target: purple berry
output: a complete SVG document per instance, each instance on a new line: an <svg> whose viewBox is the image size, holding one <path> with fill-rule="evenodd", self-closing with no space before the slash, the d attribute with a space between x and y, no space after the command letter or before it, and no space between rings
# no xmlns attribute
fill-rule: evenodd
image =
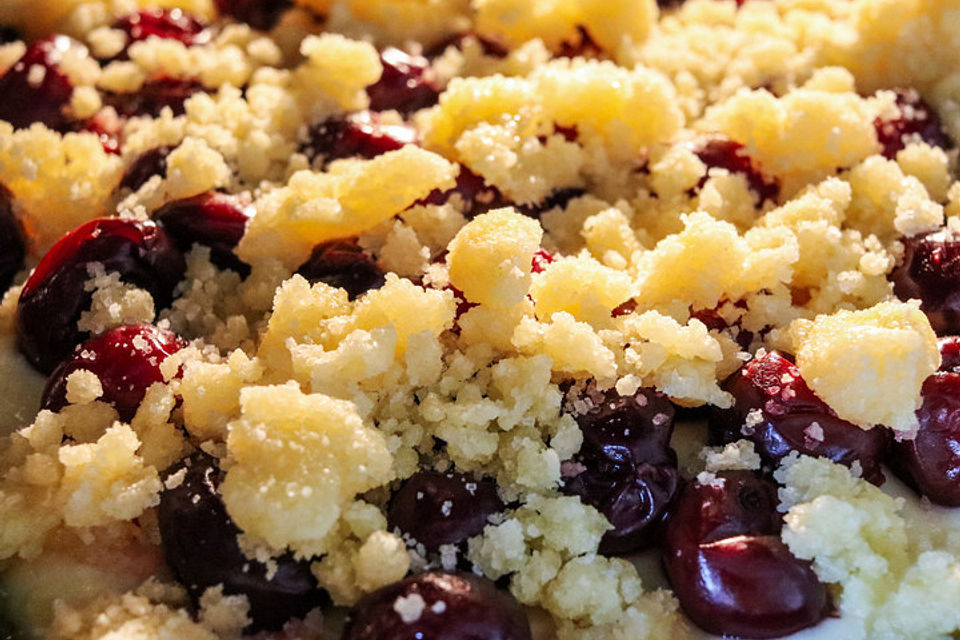
<svg viewBox="0 0 960 640"><path fill-rule="evenodd" d="M462 545L468 538L480 534L491 516L503 510L504 506L496 491L496 483L486 478L475 480L470 476L454 472L419 471L407 479L393 495L388 510L388 522L391 529L397 528L431 551L437 551L441 545Z"/></svg>
<svg viewBox="0 0 960 640"><path fill-rule="evenodd" d="M897 153L912 141L922 141L932 146L948 149L953 148L953 143L944 129L939 114L923 99L915 89L893 89L896 96L896 105L899 110L899 116L889 119L879 117L873 122L882 148L882 153L886 158L894 159Z"/></svg>
<svg viewBox="0 0 960 640"><path fill-rule="evenodd" d="M750 361L723 384L723 388L734 396L734 406L727 409L711 409L709 422L711 442L718 445L745 438L751 440L767 466L774 467L793 450L805 455L825 457L850 467L855 462L860 464L865 479L877 485L882 484L884 477L880 466L889 444L890 432L880 426L867 430L839 418L807 385L796 366L776 351L771 351Z"/></svg>
<svg viewBox="0 0 960 640"><path fill-rule="evenodd" d="M584 503L595 507L609 519L615 528L605 533L599 549L604 554L621 554L647 546L655 541L660 526L667 515L681 485L676 455L669 445L674 423L674 409L666 398L650 389L641 389L633 396L621 396L614 390L600 392L591 387L584 396L593 403L592 409L576 417L584 438L582 448L572 463L565 464L564 493L579 496Z"/></svg>
<svg viewBox="0 0 960 640"><path fill-rule="evenodd" d="M168 203L156 211L152 217L161 224L183 251L188 251L194 242L211 248L211 261L221 268L234 270L244 276L249 273L249 267L235 256L234 250L244 234L245 226L250 217L249 209L238 197L217 192L208 193Z"/></svg>
<svg viewBox="0 0 960 640"><path fill-rule="evenodd" d="M83 288L90 276L89 268L95 263L101 265L105 272L118 272L123 281L148 290L159 309L171 303L173 290L185 272L184 257L163 230L153 222L107 218L99 218L86 223L65 235L44 256L21 290L17 313L17 335L19 349L38 370L48 374L86 337L77 326L81 313L89 307L92 293Z"/></svg>
<svg viewBox="0 0 960 640"><path fill-rule="evenodd" d="M65 112L73 93L73 86L67 75L60 70L59 64L66 52L73 47L82 47L70 38L62 35L54 35L31 44L24 55L0 78L0 119L8 122L16 128L25 128L34 123L41 123L51 129L64 132L71 128L71 123Z"/></svg>
<svg viewBox="0 0 960 640"><path fill-rule="evenodd" d="M743 145L732 140L721 138L712 138L701 144L694 152L698 157L709 169L716 168L724 169L729 172L743 175L752 191L757 195L761 203L766 200L774 201L778 198L780 189L779 184L776 180L767 178L755 164L752 158L746 154ZM700 179L697 189L701 188L706 183L707 175Z"/></svg>
<svg viewBox="0 0 960 640"><path fill-rule="evenodd" d="M113 329L78 346L72 357L62 362L51 375L43 392L41 408L58 411L67 405L66 394L68 377L75 371L84 370L92 372L100 379L103 394L99 399L114 406L121 420L128 422L133 418L149 386L154 383L163 381L161 366L167 357L182 349L187 344L173 332L150 325L125 325Z"/></svg>
<svg viewBox="0 0 960 640"><path fill-rule="evenodd" d="M140 155L127 169L120 183L120 188L136 191L148 181L152 176L159 175L165 179L167 171L167 158L174 149L165 145L147 151Z"/></svg>
<svg viewBox="0 0 960 640"><path fill-rule="evenodd" d="M351 611L340 640L531 640L531 630L524 611L512 596L498 589L489 581L471 574L424 573L387 586L363 598Z"/></svg>
<svg viewBox="0 0 960 640"><path fill-rule="evenodd" d="M332 241L318 245L313 250L310 258L296 272L312 283L323 282L333 287L345 289L351 301L370 290L378 289L385 284L385 275L372 256L363 251L355 239L345 239Z"/></svg>
<svg viewBox="0 0 960 640"><path fill-rule="evenodd" d="M374 111L397 110L404 115L437 104L439 97L439 89L432 80L428 60L421 56L412 55L393 47L388 47L381 52L380 57L383 68L382 76L377 82L366 89L370 102L370 109Z"/></svg>
<svg viewBox="0 0 960 640"><path fill-rule="evenodd" d="M310 561L294 560L290 554L273 559L276 564L274 573L264 564L248 558L240 549L237 537L240 532L228 514L218 490L221 473L214 459L204 454L196 454L171 471L171 475L186 467L185 475L179 484L162 492L158 512L161 539L168 564L179 581L183 584L195 606L207 588L222 585L224 594L245 594L249 600L252 624L248 631L279 629L292 618L300 618L327 601L327 597L310 571Z"/></svg>
<svg viewBox="0 0 960 640"><path fill-rule="evenodd" d="M903 300L918 298L921 302L921 309L927 316L934 331L939 335L951 335L960 334L960 235L947 227L937 231L903 240L905 250L901 264L891 273L890 278L893 283L895 295Z"/></svg>
<svg viewBox="0 0 960 640"><path fill-rule="evenodd" d="M397 150L408 144L415 144L417 139L415 128L405 124L383 124L378 114L374 112L358 112L345 117L334 117L312 126L308 131L308 141L301 146L301 150L312 160L322 158L324 164L338 159L355 157L371 159L389 151Z"/></svg>
<svg viewBox="0 0 960 640"><path fill-rule="evenodd" d="M692 483L682 492L666 528L663 550L664 563L680 607L694 623L712 634L752 638L775 638L787 635L815 624L829 613L830 603L827 591L807 562L797 559L780 539L781 520L777 510L776 485L749 472L734 471L719 473L712 484Z"/></svg>

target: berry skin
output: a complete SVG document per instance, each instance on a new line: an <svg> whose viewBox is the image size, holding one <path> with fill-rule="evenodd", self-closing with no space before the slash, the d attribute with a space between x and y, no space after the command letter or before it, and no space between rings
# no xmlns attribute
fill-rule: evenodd
<svg viewBox="0 0 960 640"><path fill-rule="evenodd" d="M385 275L372 256L364 252L355 238L325 242L314 248L310 258L296 272L311 283L322 282L334 287L345 289L350 300L354 300L368 291L381 288L385 283Z"/></svg>
<svg viewBox="0 0 960 640"><path fill-rule="evenodd" d="M405 124L383 124L377 112L359 112L345 117L334 117L308 128L308 141L301 146L301 151L311 159L322 158L323 164L339 159L357 157L367 159L371 159L389 151L397 150L408 144L416 143L416 132L413 127Z"/></svg>
<svg viewBox="0 0 960 640"><path fill-rule="evenodd" d="M938 335L951 335L960 334L960 235L947 227L924 235L903 239L905 249L902 262L890 275L895 295L902 300L917 299L921 300L921 309L930 321L931 326Z"/></svg>
<svg viewBox="0 0 960 640"><path fill-rule="evenodd" d="M495 483L489 479L476 480L464 474L453 472L420 471L407 479L393 495L388 510L388 523L391 530L398 528L431 551L437 551L441 545L464 545L469 537L480 534L488 523L489 517L503 510L504 506L497 494Z"/></svg>
<svg viewBox="0 0 960 640"><path fill-rule="evenodd" d="M158 309L169 305L175 287L185 272L185 258L163 229L153 222L108 218L100 218L88 222L66 234L44 256L21 290L17 311L17 336L19 349L36 369L48 374L87 337L77 326L81 313L89 307L93 293L84 289L94 263L100 264L106 273L118 272L123 281L148 290Z"/></svg>
<svg viewBox="0 0 960 640"><path fill-rule="evenodd" d="M174 149L165 145L147 151L140 155L128 168L121 181L120 188L135 191L145 184L152 176L159 175L165 179L167 171L167 158Z"/></svg>
<svg viewBox="0 0 960 640"><path fill-rule="evenodd" d="M246 631L277 630L293 618L301 618L311 610L326 603L328 598L310 571L310 561L294 560L290 554L274 559L276 572L271 572L267 565L250 559L241 551L237 537L240 532L227 512L218 490L221 474L215 459L199 452L171 470L171 474L186 469L183 479L179 484L162 492L157 512L161 539L167 563L187 591L196 608L206 588L222 585L224 594L243 594L248 598L252 623Z"/></svg>
<svg viewBox="0 0 960 640"><path fill-rule="evenodd" d="M727 409L711 409L709 420L711 444L723 444L746 438L752 441L765 464L772 468L794 450L804 455L825 457L847 466L859 462L865 479L877 485L882 484L884 478L880 466L889 445L890 432L880 426L867 430L839 418L807 385L796 366L776 351L771 351L750 361L723 384L723 388L734 396L734 406Z"/></svg>
<svg viewBox="0 0 960 640"><path fill-rule="evenodd" d="M650 389L641 389L633 396L621 396L614 390L602 392L589 387L585 395L593 402L593 408L576 418L584 437L583 445L571 464L566 464L564 493L579 496L582 502L595 507L609 519L614 528L604 535L599 550L605 554L621 554L642 548L654 542L678 492L681 484L676 455L669 445L674 423L674 409L666 398Z"/></svg>
<svg viewBox="0 0 960 640"><path fill-rule="evenodd" d="M42 394L41 408L58 411L67 405L67 379L74 371L83 370L93 372L100 380L104 393L99 399L114 406L123 422L129 422L133 417L149 386L156 382L162 382L161 364L171 355L182 349L187 344L173 332L150 325L123 325L89 340L77 347L72 357L62 362L51 375Z"/></svg>
<svg viewBox="0 0 960 640"><path fill-rule="evenodd" d="M685 488L675 506L664 536L663 557L668 576L684 613L702 629L717 635L751 638L775 638L787 635L816 624L829 613L830 603L827 591L807 562L797 559L780 539L781 520L777 511L776 484L746 471L720 472L711 484L692 483Z"/></svg>
<svg viewBox="0 0 960 640"><path fill-rule="evenodd" d="M131 43L142 41L152 37L176 40L188 46L196 44L202 44L209 41L209 35L205 30L205 25L190 15L178 9L148 9L132 13L119 19L111 27L123 31L127 36L128 42L127 46L115 59L127 60L127 49Z"/></svg>
<svg viewBox="0 0 960 640"><path fill-rule="evenodd" d="M515 599L508 593L498 590L492 582L471 574L434 572L421 574L387 586L363 598L351 610L340 640L531 640L531 631L526 615ZM420 611L415 616L412 607L408 614L403 603L410 603ZM410 617L402 618L400 611Z"/></svg>
<svg viewBox="0 0 960 640"><path fill-rule="evenodd" d="M940 118L935 109L922 99L915 89L892 89L896 97L895 103L899 110L899 115L892 118L877 117L874 124L884 157L894 160L898 151L906 147L908 143L917 140L925 142L930 145L944 149L951 149L954 145L944 129Z"/></svg>
<svg viewBox="0 0 960 640"><path fill-rule="evenodd" d="M238 197L217 192L209 192L200 195L167 203L153 214L153 219L161 224L182 251L188 251L194 243L210 247L211 261L220 268L231 269L244 276L249 275L249 267L235 256L234 250L244 234L245 226L250 217L249 209Z"/></svg>
<svg viewBox="0 0 960 640"><path fill-rule="evenodd" d="M766 177L746 153L743 145L735 141L722 138L713 138L701 144L694 152L698 157L709 169L716 168L725 169L729 172L743 175L752 191L758 196L760 203L769 200L775 202L779 195L780 187L777 181ZM697 187L701 188L706 182L707 176L704 176Z"/></svg>
<svg viewBox="0 0 960 640"><path fill-rule="evenodd" d="M255 29L268 30L275 25L284 11L293 4L288 0L214 0L218 10L223 15L229 16L240 22L245 22Z"/></svg>
<svg viewBox="0 0 960 640"><path fill-rule="evenodd" d="M0 119L8 122L16 128L25 128L35 123L41 123L51 129L62 132L68 131L72 125L65 111L70 102L74 89L69 77L59 69L59 64L69 49L82 46L66 36L56 35L32 43L22 57L0 77Z"/></svg>
<svg viewBox="0 0 960 640"><path fill-rule="evenodd" d="M393 47L388 47L380 53L383 72L379 81L368 87L367 92L370 102L369 108L374 111L396 110L402 114L407 114L437 104L439 97L439 89L432 80L428 60L421 56L412 55Z"/></svg>
<svg viewBox="0 0 960 640"><path fill-rule="evenodd" d="M113 107L119 115L127 118L143 116L159 117L164 108L169 108L175 117L185 114L185 101L196 93L203 91L204 87L200 82L192 79L162 77L144 83L138 91L130 93L121 93L105 92L103 97L104 105Z"/></svg>

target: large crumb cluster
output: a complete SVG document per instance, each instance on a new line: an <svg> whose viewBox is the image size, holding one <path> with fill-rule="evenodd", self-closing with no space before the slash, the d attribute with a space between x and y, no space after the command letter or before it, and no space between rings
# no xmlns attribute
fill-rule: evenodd
<svg viewBox="0 0 960 640"><path fill-rule="evenodd" d="M96 374L72 374L63 410L36 412L44 381L15 352L17 285L0 302L0 427L0 553L5 577L24 586L10 601L33 600L20 617L52 638L212 640L237 636L249 620L246 600L210 589L196 612L180 588L166 585L156 508L170 467L198 450L217 457L224 472L221 495L251 554L309 559L312 573L337 605L346 606L417 569L466 563L489 579L503 579L519 602L549 613L548 636L566 640L636 640L685 637L690 631L670 590L657 589L627 560L597 553L609 523L598 510L562 493L565 469L585 440L566 396L590 385L628 395L652 386L681 407L733 405L721 383L762 348L791 353L810 388L844 420L913 436L921 384L940 365L935 335L917 303L896 299L888 277L903 254L903 239L960 223L956 154L915 138L886 158L875 122L900 116L895 87L914 88L936 109L953 140L960 139L960 1L934 0L691 0L664 10L652 0L297 0L266 33L217 13L230 3L208 0L2 0L0 20L33 39L56 31L77 39L62 64L74 87L67 113L79 123L110 110L100 96L133 96L156 82L185 81L198 88L182 108L123 120L120 153L108 151L96 133L0 125L0 183L10 190L29 254L17 286L61 235L96 216L143 219L173 201L217 190L239 195L252 215L235 252L250 274L221 268L208 247L194 245L171 306L156 310L150 293L100 268L84 287L93 299L76 328L95 334L128 322L155 322L191 342L167 361L128 425L120 420ZM790 458L778 472L786 522L782 539L834 589L841 616L855 621L862 639L938 638L960 630L960 526L956 518L886 494L825 460ZM492 477L507 508L462 550L442 548L437 562L387 526L389 491L423 468ZM431 61L424 73L441 89L437 104L408 114L381 112L381 122L415 128L415 142L386 153L321 161L309 154L313 127L371 107L367 88L387 75L380 52L411 43ZM385 272L383 285L357 295L297 274L318 244L349 239ZM210 39L192 46L160 37L129 43L115 20L146 6L181 9L212 25ZM760 468L759 454L744 442L702 452L707 471ZM167 149L163 171L130 188L123 176L155 149ZM38 583L65 567L90 589L44 593ZM709 163L710 144L734 146L754 173ZM0 72L15 64L25 46L0 45ZM461 183L474 177L486 184L474 203ZM319 633L310 616L290 635Z"/></svg>

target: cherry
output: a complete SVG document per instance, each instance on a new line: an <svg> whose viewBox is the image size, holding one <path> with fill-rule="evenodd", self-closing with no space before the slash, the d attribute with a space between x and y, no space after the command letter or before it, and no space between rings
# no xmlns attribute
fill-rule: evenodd
<svg viewBox="0 0 960 640"><path fill-rule="evenodd" d="M698 146L693 151L708 169L717 168L724 169L731 173L737 173L743 175L752 191L757 194L761 203L766 200L775 201L779 195L780 188L777 180L767 178L746 152L743 145L735 141L723 138L711 138ZM702 188L707 180L707 175L700 179L697 189Z"/></svg>
<svg viewBox="0 0 960 640"><path fill-rule="evenodd" d="M414 144L417 138L415 129L411 125L401 124L382 124L378 114L373 112L360 112L343 117L334 117L312 126L308 130L308 141L300 148L312 161L319 156L325 163L338 159L356 157L371 159L386 152L399 149L408 144Z"/></svg>
<svg viewBox="0 0 960 640"><path fill-rule="evenodd" d="M240 532L230 517L218 492L221 473L214 459L199 452L171 471L171 475L186 469L183 479L179 484L162 492L157 513L161 539L167 563L184 586L195 606L207 588L222 585L224 594L245 594L250 604L251 631L279 629L291 619L303 617L312 609L324 604L327 599L310 570L310 561L296 560L289 554L271 560L276 563L274 573L267 565L247 557L240 549L237 538Z"/></svg>
<svg viewBox="0 0 960 640"><path fill-rule="evenodd" d="M333 287L346 289L349 299L353 300L370 290L378 289L385 284L385 276L375 260L360 247L355 238L351 238L323 243L314 248L310 257L296 272L312 283L323 282Z"/></svg>
<svg viewBox="0 0 960 640"><path fill-rule="evenodd" d="M152 176L159 175L166 179L167 167L167 158L174 148L167 146L161 146L149 150L141 154L128 168L123 177L120 184L120 189L129 189L135 191L145 184Z"/></svg>
<svg viewBox="0 0 960 640"><path fill-rule="evenodd" d="M728 471L717 474L716 482L707 484L691 483L684 489L667 524L664 538L663 557L668 576L683 610L695 624L712 634L750 638L774 638L787 635L818 623L831 610L827 591L807 562L797 559L780 539L781 520L777 512L776 484L746 471Z"/></svg>
<svg viewBox="0 0 960 640"><path fill-rule="evenodd" d="M370 102L370 109L374 111L397 110L404 115L434 105L438 102L440 91L430 76L429 61L423 56L411 55L394 47L388 47L379 54L383 70L380 80L366 89Z"/></svg>
<svg viewBox="0 0 960 640"><path fill-rule="evenodd" d="M293 4L289 0L214 0L220 14L229 16L239 21L247 23L255 29L268 30L275 25L284 11Z"/></svg>
<svg viewBox="0 0 960 640"><path fill-rule="evenodd" d="M489 517L503 510L504 506L496 491L496 484L488 478L476 480L464 473L427 471L419 471L407 479L392 496L387 514L389 526L407 534L430 551L437 551L441 545L463 545L468 538L480 534L488 523Z"/></svg>
<svg viewBox="0 0 960 640"><path fill-rule="evenodd" d="M34 123L41 123L53 130L64 132L70 129L71 123L65 112L73 93L73 86L69 78L59 68L59 64L65 53L72 47L82 46L66 36L55 35L32 43L21 58L0 77L0 120L5 120L16 128L25 128Z"/></svg>
<svg viewBox="0 0 960 640"><path fill-rule="evenodd" d="M882 153L886 158L894 159L898 151L902 150L909 142L922 141L932 146L949 149L955 146L944 129L938 113L913 89L896 88L892 90L896 97L896 104L899 109L899 116L891 119L876 118L874 123L879 141L882 147Z"/></svg>
<svg viewBox="0 0 960 640"><path fill-rule="evenodd" d="M722 385L724 389L734 396L734 406L727 409L711 408L709 416L710 439L712 444L728 443L745 438L753 441L766 466L773 468L792 451L811 456L821 456L850 467L855 461L860 464L864 479L874 484L882 484L884 477L880 466L890 440L890 431L879 426L866 430L839 418L807 385L796 366L775 350L752 359Z"/></svg>
<svg viewBox="0 0 960 640"><path fill-rule="evenodd" d="M949 336L939 339L938 345L942 360L939 371L944 372L958 373L958 367L960 367L960 336Z"/></svg>
<svg viewBox="0 0 960 640"><path fill-rule="evenodd" d="M121 30L126 33L128 40L128 45L152 37L177 40L188 46L195 44L201 44L210 39L205 31L205 25L192 16L178 9L148 9L133 13L119 19L113 24L113 28ZM127 59L126 49L116 58Z"/></svg>
<svg viewBox="0 0 960 640"><path fill-rule="evenodd" d="M457 573L424 573L387 586L363 598L351 611L340 640L530 640L532 636L526 615L513 597L497 588L489 581L471 574Z"/></svg>
<svg viewBox="0 0 960 640"><path fill-rule="evenodd" d="M564 493L579 496L582 502L595 507L608 518L615 528L604 535L600 547L601 554L621 554L652 544L679 490L681 482L677 467L676 453L669 446L674 424L674 409L666 398L651 389L640 389L632 396L621 396L613 389L603 392L589 386L584 397L594 404L587 412L576 417L584 438L581 449L571 464L566 464Z"/></svg>
<svg viewBox="0 0 960 640"><path fill-rule="evenodd" d="M444 205L455 195L459 196L466 218L471 219L490 210L507 206L511 204L496 187L486 183L483 177L475 173L462 164L454 187L446 191L434 190L418 203L422 205Z"/></svg>
<svg viewBox="0 0 960 640"><path fill-rule="evenodd" d="M0 291L6 291L11 285L16 274L24 268L24 262L26 251L23 229L13 210L13 194L4 186L0 183Z"/></svg>
<svg viewBox="0 0 960 640"><path fill-rule="evenodd" d="M726 331L743 350L747 351L754 340L755 334L742 328L738 319L731 325L721 316L718 308L709 309L703 309L691 312L691 317L700 321L706 326L708 330ZM736 306L745 306L739 301Z"/></svg>
<svg viewBox="0 0 960 640"><path fill-rule="evenodd" d="M596 58L601 58L606 55L603 49L583 26L577 26L577 36L575 40L562 42L557 55L561 57L566 57L573 58L577 57Z"/></svg>
<svg viewBox="0 0 960 640"><path fill-rule="evenodd" d="M960 235L948 227L927 234L901 240L905 248L902 262L890 275L895 295L903 300L918 298L921 302L921 309L927 316L934 331L939 335L960 334Z"/></svg>
<svg viewBox="0 0 960 640"><path fill-rule="evenodd" d="M532 262L532 273L541 273L546 269L548 265L556 261L556 257L549 252L543 249L539 249L534 255Z"/></svg>
<svg viewBox="0 0 960 640"><path fill-rule="evenodd" d="M198 80L167 77L163 77L145 82L138 91L131 93L124 93L104 92L103 97L104 104L113 107L120 116L129 117L148 116L158 118L164 108L170 108L174 116L184 115L185 111L185 101L193 95L204 90L204 86Z"/></svg>
<svg viewBox="0 0 960 640"><path fill-rule="evenodd" d="M921 390L922 404L916 413L919 423L918 433L914 439L894 442L890 452L889 463L897 475L919 493L938 504L949 506L960 506L960 376L954 369L960 362L960 337L952 336L939 341L942 363L939 371L926 379Z"/></svg>
<svg viewBox="0 0 960 640"><path fill-rule="evenodd" d="M85 337L76 326L81 314L90 304L92 293L83 288L90 276L89 267L100 264L106 273L118 271L122 280L148 290L159 309L171 303L173 290L185 272L184 257L163 230L153 222L101 217L81 225L61 238L44 256L21 290L17 312L17 336L19 349L38 370L49 374Z"/></svg>
<svg viewBox="0 0 960 640"><path fill-rule="evenodd" d="M114 110L110 109L102 109L81 125L81 130L94 133L99 136L104 151L109 154L120 155L121 142L123 123Z"/></svg>
<svg viewBox="0 0 960 640"><path fill-rule="evenodd" d="M128 422L133 418L149 386L156 382L162 382L161 364L171 355L186 346L185 342L173 332L150 325L125 325L113 329L78 346L72 357L62 362L53 372L44 389L41 404L42 408L57 411L66 406L67 377L75 371L86 370L95 374L100 380L103 391L101 400L114 406L121 420Z"/></svg>
<svg viewBox="0 0 960 640"><path fill-rule="evenodd" d="M567 188L556 189L547 196L542 203L534 204L529 204L518 206L517 208L519 212L530 217L538 218L544 213L555 208L564 208L572 200L585 194L587 190L580 188L573 187Z"/></svg>
<svg viewBox="0 0 960 640"><path fill-rule="evenodd" d="M249 266L238 259L233 251L244 234L245 226L250 217L249 209L238 197L217 192L210 192L200 195L171 202L158 209L152 216L154 220L159 221L181 249L187 252L194 242L211 248L211 262L222 268L234 270L244 276L249 274Z"/></svg>

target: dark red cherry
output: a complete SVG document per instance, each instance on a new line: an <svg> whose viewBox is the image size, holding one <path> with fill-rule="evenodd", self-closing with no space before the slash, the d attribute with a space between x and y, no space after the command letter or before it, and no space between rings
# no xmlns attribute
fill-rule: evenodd
<svg viewBox="0 0 960 640"><path fill-rule="evenodd" d="M960 367L960 336L949 336L938 339L938 344L941 357L941 363L939 371L943 372L960 373L957 368Z"/></svg>
<svg viewBox="0 0 960 640"><path fill-rule="evenodd" d="M150 37L154 37L177 40L188 46L195 44L201 44L209 39L205 33L205 25L189 14L179 9L149 9L136 12L119 19L113 24L113 28L125 32L130 43L145 40Z"/></svg>
<svg viewBox="0 0 960 640"><path fill-rule="evenodd" d="M451 284L449 284L443 287L443 290L449 291L453 294L455 302L457 306L456 313L456 318L458 319L465 313L475 307L479 306L479 304L467 300L465 294L459 289ZM459 327L455 327L455 331L459 331Z"/></svg>
<svg viewBox="0 0 960 640"><path fill-rule="evenodd" d="M164 108L170 108L174 116L184 115L185 111L185 101L193 95L204 90L204 86L197 80L167 77L163 77L145 82L138 91L130 93L121 93L105 92L103 96L104 105L113 107L120 116L129 117L148 116L158 118Z"/></svg>
<svg viewBox="0 0 960 640"><path fill-rule="evenodd" d="M211 248L211 261L221 268L234 270L244 276L249 273L249 267L235 256L234 250L244 234L245 226L250 217L250 208L236 196L215 192L208 193L168 203L156 211L152 217L161 224L183 251L188 251L194 242Z"/></svg>
<svg viewBox="0 0 960 640"><path fill-rule="evenodd" d="M920 97L919 93L913 89L896 88L891 90L895 93L899 116L887 119L880 117L876 118L874 123L879 141L882 147L882 154L889 159L894 159L897 153L913 141L922 141L930 145L946 149L953 148L953 143L944 129L940 118L935 109Z"/></svg>
<svg viewBox="0 0 960 640"><path fill-rule="evenodd" d="M87 337L76 327L81 314L89 305L93 294L83 288L91 275L90 269L97 263L107 272L118 272L123 281L148 290L159 309L170 304L173 291L185 272L184 257L161 227L152 222L111 218L99 218L86 223L65 235L47 252L25 284L20 295L17 313L17 335L19 349L38 370L49 373Z"/></svg>
<svg viewBox="0 0 960 640"><path fill-rule="evenodd" d="M674 409L666 398L651 389L640 389L632 396L620 396L614 389L602 392L590 386L580 401L592 404L590 409L576 417L584 438L580 451L572 462L564 464L565 480L563 490L566 494L579 496L581 501L596 508L608 518L615 528L605 533L599 550L606 554L621 554L647 546L655 541L660 525L667 516L681 484L675 452L669 446L674 424Z"/></svg>
<svg viewBox="0 0 960 640"><path fill-rule="evenodd" d="M26 251L24 233L22 227L13 210L13 194L4 186L0 184L0 291L6 291L12 283L15 275L24 268L24 262Z"/></svg>
<svg viewBox="0 0 960 640"><path fill-rule="evenodd" d="M526 615L515 599L506 592L498 590L492 582L471 574L459 573L424 573L387 586L363 598L351 611L340 640L530 640L532 636Z"/></svg>
<svg viewBox="0 0 960 640"><path fill-rule="evenodd" d="M512 204L495 186L487 184L482 176L473 172L462 164L454 187L446 191L434 190L418 203L422 205L444 205L456 195L465 215L469 219L493 209L504 207Z"/></svg>
<svg viewBox="0 0 960 640"><path fill-rule="evenodd" d="M712 634L748 638L778 638L814 625L828 614L831 606L826 588L818 579L808 562L797 559L780 539L781 520L777 510L776 485L749 472L731 471L718 473L715 481L709 484L691 483L684 489L667 524L662 552L667 573L682 609L695 624Z"/></svg>
<svg viewBox="0 0 960 640"><path fill-rule="evenodd" d="M556 56L573 58L578 57L597 58L601 58L606 56L604 49L597 43L586 29L582 26L577 26L577 36L572 40L562 42Z"/></svg>
<svg viewBox="0 0 960 640"><path fill-rule="evenodd" d="M752 359L722 385L724 389L734 396L734 405L727 409L711 409L709 421L711 444L723 444L746 438L753 441L766 466L773 468L792 451L815 457L825 457L847 466L858 462L865 479L877 485L882 484L884 477L880 465L886 453L890 438L889 430L879 426L866 430L839 418L807 385L796 366L775 350Z"/></svg>
<svg viewBox="0 0 960 640"><path fill-rule="evenodd" d="M296 272L312 283L323 282L333 287L345 289L351 301L370 290L378 289L385 284L385 274L373 257L368 254L360 247L355 238L327 242L316 246L307 262L300 267Z"/></svg>
<svg viewBox="0 0 960 640"><path fill-rule="evenodd" d="M939 335L960 334L960 236L948 227L927 234L903 239L905 250L901 264L891 273L890 278L893 283L895 295L902 300L917 299L921 300L921 309L927 316L934 331Z"/></svg>
<svg viewBox="0 0 960 640"><path fill-rule="evenodd" d="M442 545L461 545L470 537L480 534L491 516L503 510L504 506L497 493L495 483L488 478L477 479L461 473L453 472L420 471L408 478L392 496L387 515L391 530L397 528L431 551L436 551Z"/></svg>
<svg viewBox="0 0 960 640"><path fill-rule="evenodd" d="M161 146L147 151L142 154L128 167L120 184L121 188L136 191L148 181L152 176L159 175L166 179L167 167L167 158L174 148L167 146Z"/></svg>
<svg viewBox="0 0 960 640"><path fill-rule="evenodd" d="M161 493L158 514L160 534L166 560L178 580L184 585L195 607L206 588L222 585L224 594L246 595L250 605L251 626L248 631L279 629L291 619L303 617L312 609L325 604L327 597L310 571L310 561L294 560L290 554L274 558L275 573L265 564L247 557L240 549L237 538L240 532L227 512L218 490L221 473L214 459L199 452L171 471L171 476L185 467L186 471L181 482Z"/></svg>
<svg viewBox="0 0 960 640"><path fill-rule="evenodd" d="M405 124L382 124L379 114L372 112L359 112L343 117L335 117L310 127L308 131L308 140L301 146L301 150L312 160L322 158L324 163L339 159L356 157L370 159L387 152L399 149L408 144L416 144L417 138L415 128Z"/></svg>
<svg viewBox="0 0 960 640"><path fill-rule="evenodd" d="M367 92L370 102L370 109L374 111L397 110L404 115L434 105L438 102L440 92L432 78L428 60L424 56L412 55L394 47L388 47L380 53L383 72L379 81L368 87Z"/></svg>
<svg viewBox="0 0 960 640"><path fill-rule="evenodd" d="M0 119L8 122L16 128L25 128L34 123L41 123L51 129L64 132L71 128L71 123L65 112L73 93L73 86L69 78L59 68L60 61L70 48L83 46L66 36L56 35L31 43L21 58L0 77Z"/></svg>
<svg viewBox="0 0 960 640"><path fill-rule="evenodd" d="M121 420L128 422L132 419L149 386L154 383L164 381L160 367L167 357L182 349L187 344L173 332L150 325L125 325L113 329L78 346L72 357L62 362L54 371L48 380L42 396L41 408L59 412L66 404L67 379L74 371L85 370L94 373L100 380L103 391L101 400L114 406Z"/></svg>
<svg viewBox="0 0 960 640"><path fill-rule="evenodd" d="M744 350L748 350L752 343L755 336L754 332L743 329L739 320L731 324L724 319L717 308L711 309L702 309L691 312L691 317L700 321L706 326L708 330L714 330L724 332L729 336ZM737 306L746 306L738 301Z"/></svg>
<svg viewBox="0 0 960 640"><path fill-rule="evenodd" d="M766 200L776 201L779 195L780 186L777 180L766 177L745 150L743 145L735 141L723 138L713 138L704 142L694 149L695 153L708 169L717 168L724 169L731 173L737 173L743 175L752 191L757 194L761 203ZM700 181L698 188L702 187L706 182L708 176L704 176Z"/></svg>
<svg viewBox="0 0 960 640"><path fill-rule="evenodd" d="M231 17L238 21L247 23L255 29L268 30L275 25L284 11L292 5L291 0L214 0L220 14Z"/></svg>
<svg viewBox="0 0 960 640"><path fill-rule="evenodd" d="M587 190L580 188L573 187L557 189L550 193L541 203L533 204L527 204L516 207L519 212L530 217L538 218L544 213L555 208L564 208L568 205L570 201L585 194Z"/></svg>
<svg viewBox="0 0 960 640"><path fill-rule="evenodd" d="M120 155L123 122L113 109L101 109L98 113L81 124L80 130L97 134L105 152L114 155Z"/></svg>

